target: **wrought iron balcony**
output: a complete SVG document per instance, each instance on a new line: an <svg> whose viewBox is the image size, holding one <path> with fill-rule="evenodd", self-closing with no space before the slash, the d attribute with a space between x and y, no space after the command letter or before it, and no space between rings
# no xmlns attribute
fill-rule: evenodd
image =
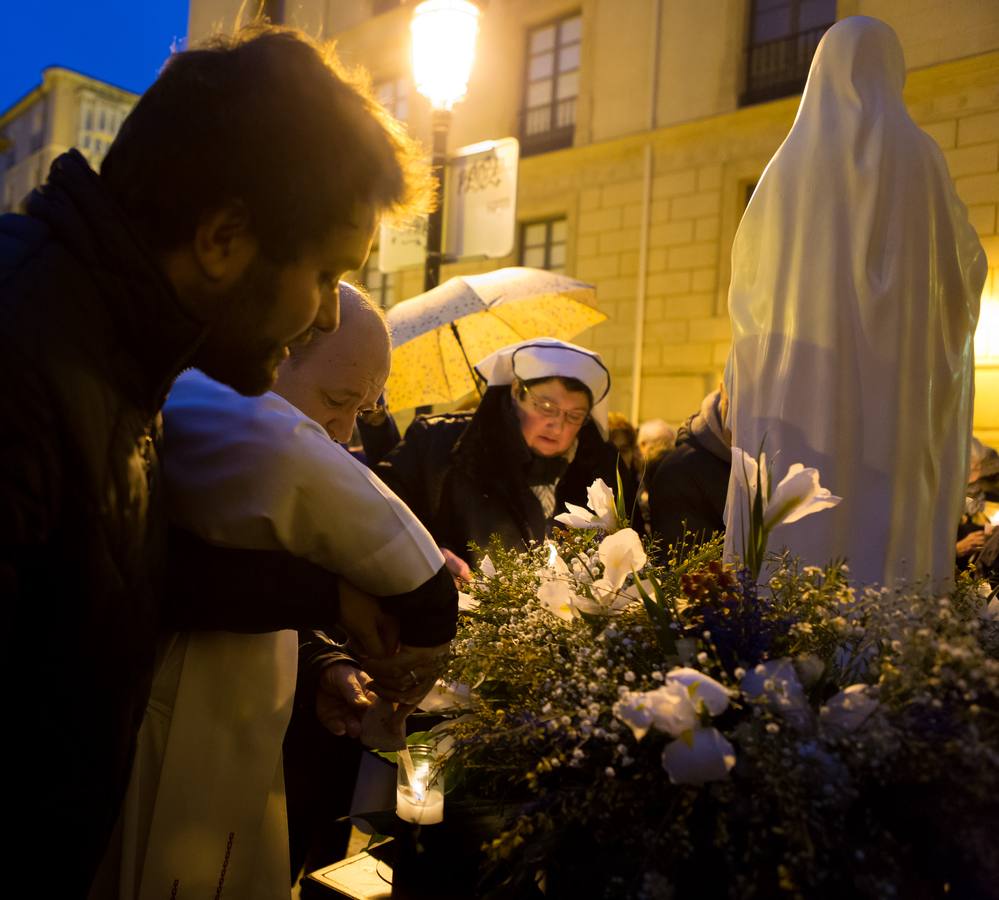
<svg viewBox="0 0 999 900"><path fill-rule="evenodd" d="M740 105L748 105L778 98L801 92L805 84L813 55L822 36L834 22L819 27L797 33L785 38L752 45L748 51L746 88L740 99Z"/></svg>
<svg viewBox="0 0 999 900"><path fill-rule="evenodd" d="M523 110L520 114L520 151L522 156L547 152L572 146L573 142L576 116L576 96Z"/></svg>

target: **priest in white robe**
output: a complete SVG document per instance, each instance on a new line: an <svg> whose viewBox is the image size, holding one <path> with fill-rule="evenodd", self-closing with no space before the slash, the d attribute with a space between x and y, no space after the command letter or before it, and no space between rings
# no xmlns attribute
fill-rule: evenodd
<svg viewBox="0 0 999 900"><path fill-rule="evenodd" d="M247 398L193 370L178 378L165 407L165 474L171 521L214 547L287 552L341 576L341 602L349 585L399 605L383 604L398 612L402 653L421 660L433 658L454 634L456 595L437 544L406 506L336 441L348 439L357 411L377 399L389 372L389 338L382 315L348 285L341 285L342 322L338 333L317 335L299 356L283 364L276 387L309 411L311 417L276 392ZM287 630L257 634L182 631L164 640L123 815L123 839L119 870L120 897L209 896L276 899L291 893L280 745L292 711L298 656L297 632Z"/></svg>

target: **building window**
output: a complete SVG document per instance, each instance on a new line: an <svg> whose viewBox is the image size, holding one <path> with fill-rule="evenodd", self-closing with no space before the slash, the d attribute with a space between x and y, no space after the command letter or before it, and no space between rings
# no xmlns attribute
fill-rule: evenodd
<svg viewBox="0 0 999 900"><path fill-rule="evenodd" d="M526 60L524 99L520 130L521 152L525 155L572 146L579 88L582 23L579 13L528 31Z"/></svg>
<svg viewBox="0 0 999 900"><path fill-rule="evenodd" d="M753 0L747 59L747 73L746 88L741 98L742 105L761 102L798 93L803 89L814 52L823 34L835 22L836 10L835 0Z"/></svg>
<svg viewBox="0 0 999 900"><path fill-rule="evenodd" d="M545 269L560 273L565 273L567 229L567 221L564 216L540 221L525 223L521 226L520 257L520 265L534 268Z"/></svg>
<svg viewBox="0 0 999 900"><path fill-rule="evenodd" d="M408 107L409 85L404 77L379 83L375 87L375 91L378 101L399 121L406 122L408 118Z"/></svg>

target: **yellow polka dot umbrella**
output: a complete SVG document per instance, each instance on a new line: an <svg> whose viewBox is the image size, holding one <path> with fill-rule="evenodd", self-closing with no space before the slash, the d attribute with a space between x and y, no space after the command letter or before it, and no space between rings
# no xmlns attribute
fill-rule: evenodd
<svg viewBox="0 0 999 900"><path fill-rule="evenodd" d="M386 386L386 399L391 408L398 410L424 405L453 402L478 387L471 366L500 348L529 338L552 337L567 341L607 318L592 306L596 289L591 285L557 273L522 267L509 267L482 274L454 277L433 289L394 306L387 313L393 341L392 370Z"/></svg>

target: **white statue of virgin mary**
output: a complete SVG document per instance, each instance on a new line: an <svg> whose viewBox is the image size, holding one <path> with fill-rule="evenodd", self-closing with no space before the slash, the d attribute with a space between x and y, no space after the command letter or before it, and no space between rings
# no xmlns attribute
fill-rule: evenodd
<svg viewBox="0 0 999 900"><path fill-rule="evenodd" d="M955 537L965 486L973 402L973 338L987 266L983 249L956 194L940 149L909 117L902 95L906 69L899 41L889 25L868 17L849 17L831 27L817 49L794 125L761 177L734 239L729 303L734 343L727 371L733 443L754 456L763 442L778 481L796 461L820 469L823 485L844 500L836 508L774 530L770 549L787 546L807 564L819 565L845 556L855 584L924 580L944 589L953 578Z"/></svg>

